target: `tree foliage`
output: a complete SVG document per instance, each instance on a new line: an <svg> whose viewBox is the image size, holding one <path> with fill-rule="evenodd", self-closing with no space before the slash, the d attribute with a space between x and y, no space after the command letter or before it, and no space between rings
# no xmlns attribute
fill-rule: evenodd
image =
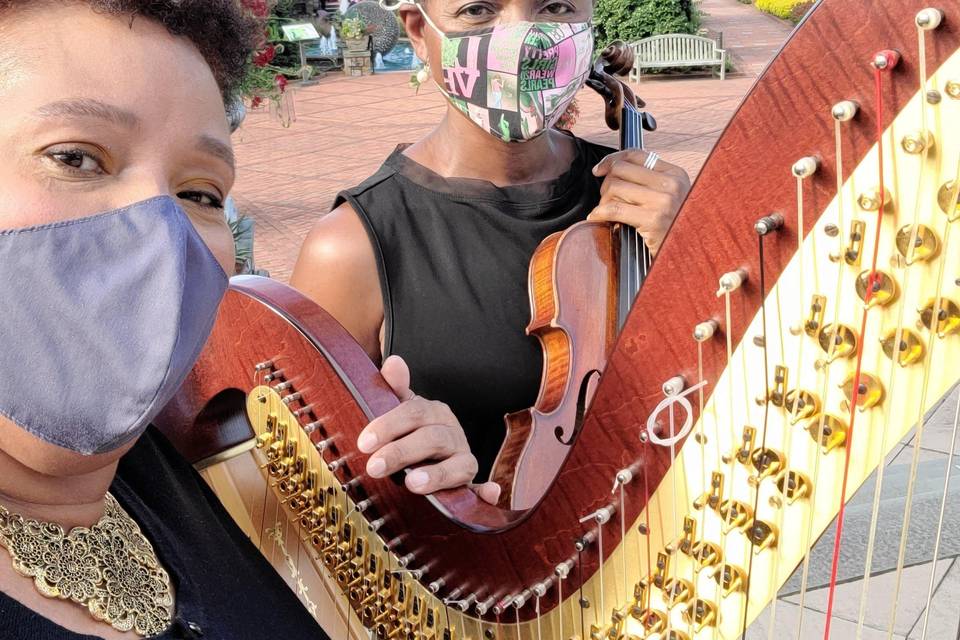
<svg viewBox="0 0 960 640"><path fill-rule="evenodd" d="M690 0L597 0L594 18L597 48L601 49L614 40L620 40L629 43L654 35L677 33L695 33L699 25L699 15Z"/></svg>

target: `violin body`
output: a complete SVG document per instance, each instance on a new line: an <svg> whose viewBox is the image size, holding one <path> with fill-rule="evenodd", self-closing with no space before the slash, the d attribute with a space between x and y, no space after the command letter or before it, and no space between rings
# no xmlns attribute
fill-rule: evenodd
<svg viewBox="0 0 960 640"><path fill-rule="evenodd" d="M538 338L543 349L544 365L538 399L534 407L506 416L507 434L490 477L503 487L501 502L515 509L528 509L537 504L566 458L583 422L583 418L617 336L618 279L617 274L619 251L617 231L608 223L582 222L546 238L537 249L531 261L529 286L532 318L526 332Z"/></svg>
<svg viewBox="0 0 960 640"><path fill-rule="evenodd" d="M939 27L927 32L923 75L915 20L926 0L879 3L851 0L823 0L752 89L704 166L636 301L608 359L575 441L536 506L523 512L484 504L468 488L422 497L407 492L399 478L370 479L355 439L371 419L397 406L398 400L358 344L325 312L282 283L256 278L234 279L205 352L158 425L192 461L226 453L248 458L254 476L238 482L237 520L273 561L279 552L270 544L279 529L304 552L283 554L282 573L302 599L312 598L297 576L309 568L336 598L342 615L382 638L418 640L502 640L738 637L762 612L853 493L903 438L938 402L960 381L960 214L955 205L960 187L960 11L952 6ZM856 116L839 123L831 113L841 100L860 103ZM877 588L869 595L892 613L897 610L895 595ZM658 424L675 437L668 446L657 442ZM870 196L882 184L888 188L887 200ZM841 568L848 577L865 570L862 565ZM798 637L782 625L776 637Z"/></svg>

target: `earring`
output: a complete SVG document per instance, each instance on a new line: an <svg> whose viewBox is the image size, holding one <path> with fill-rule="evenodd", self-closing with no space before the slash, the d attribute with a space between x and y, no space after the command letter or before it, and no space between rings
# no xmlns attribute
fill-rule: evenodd
<svg viewBox="0 0 960 640"><path fill-rule="evenodd" d="M420 68L413 74L412 74L409 82L410 86L416 90L416 94L418 94L420 86L430 79L430 67L428 62L420 65Z"/></svg>

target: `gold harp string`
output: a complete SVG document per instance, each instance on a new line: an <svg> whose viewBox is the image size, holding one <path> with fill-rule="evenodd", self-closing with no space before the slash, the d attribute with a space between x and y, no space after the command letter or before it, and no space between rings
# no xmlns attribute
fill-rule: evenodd
<svg viewBox="0 0 960 640"><path fill-rule="evenodd" d="M904 566L906 546L920 452L925 423L924 407L926 402L935 346L940 325L939 314L943 297L943 283L945 267L947 261L945 257L940 260L936 286L936 292L931 313L931 324L924 364L924 369L914 447L908 484L904 516L899 548L893 602L897 601L902 582L902 574ZM927 77L925 36L925 30L918 26L918 40L920 52L921 102L921 112L922 132L926 133L927 117L926 97ZM916 239L919 232L919 215L921 207L922 188L924 175L922 171L918 190L906 265L907 269L915 261ZM951 222L949 213L944 223L943 244L945 251L949 241ZM892 609L887 630L888 638L892 636L897 616L897 609L895 605ZM923 160L927 160L927 145L923 150ZM932 570L935 571L937 558L933 558ZM958 176L960 176L960 161L958 161ZM954 190L958 187L955 181Z"/></svg>
<svg viewBox="0 0 960 640"><path fill-rule="evenodd" d="M799 300L803 302L806 298L804 262L805 258L804 243L805 236L803 186L803 178L797 177L797 226L798 254L800 262L799 277ZM777 597L775 593L779 566L779 554L773 554L772 564L768 589L775 595L771 598L768 640L773 640L776 620ZM797 353L797 366L795 370L797 374L797 391L790 414L790 424L794 424L799 407L799 396L800 386L799 373L802 367L805 341L800 337ZM781 471L783 475L785 493L789 488L791 469L790 464L793 435L788 429L784 437L783 454L785 462L785 469ZM785 512L785 506L777 510L776 525L780 545L784 544L785 534L783 523ZM785 360L786 352L783 346L783 318L779 306L779 294L778 296L778 313L781 337L781 354ZM842 164L838 153L837 160L837 168L838 180L842 180ZM789 385L785 385L785 394L789 394ZM801 314L801 328L798 335L803 335ZM843 199L837 197L838 202ZM816 272L816 264L813 271Z"/></svg>

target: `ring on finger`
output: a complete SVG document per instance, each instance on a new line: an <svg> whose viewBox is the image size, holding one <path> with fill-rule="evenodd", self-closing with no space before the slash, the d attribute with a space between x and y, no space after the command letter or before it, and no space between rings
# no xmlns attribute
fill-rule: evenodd
<svg viewBox="0 0 960 640"><path fill-rule="evenodd" d="M654 170L660 158L658 154L654 152L650 152L647 157L644 163L644 167L650 170Z"/></svg>

